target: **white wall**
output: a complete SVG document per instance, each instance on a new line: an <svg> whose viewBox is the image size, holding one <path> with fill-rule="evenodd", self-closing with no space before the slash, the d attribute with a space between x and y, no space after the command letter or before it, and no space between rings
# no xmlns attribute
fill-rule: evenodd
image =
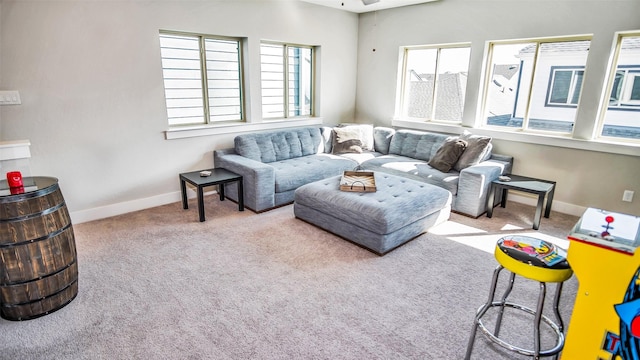
<svg viewBox="0 0 640 360"><path fill-rule="evenodd" d="M489 40L516 39L551 36L593 34L578 118L596 119L598 103L615 31L640 30L640 2L635 0L605 1L556 0L552 1L526 0L443 0L435 2L360 15L359 27L358 72L356 107L356 121L391 126L394 113L399 47L410 45L472 42L471 61L463 123L469 125L475 123L485 44ZM640 215L640 147L627 149L626 155L589 151L591 145L579 140L572 142L584 149L578 149L543 145L547 140L540 138L527 143L502 139L495 139L495 152L513 155L515 159L514 173L558 181L553 208L569 213L587 206ZM636 194L633 203L621 202L624 189L634 190Z"/></svg>
<svg viewBox="0 0 640 360"><path fill-rule="evenodd" d="M124 1L58 0L0 0L0 89L20 90L22 106L0 106L0 141L28 139L31 143L31 166L33 175L57 176L74 221L83 221L179 200L178 173L212 166L212 150L232 145L232 134L165 141L163 132L167 129L157 30L162 29L248 37L249 89L255 94L259 85L259 60L257 51L261 38L321 46L320 113L327 125L354 120L390 126L394 110L398 48L403 45L472 41L472 57L464 121L473 117L477 101L484 44L486 40L594 33L588 66L595 70L585 77L585 86L601 84L614 31L640 29L640 2L633 0L609 1L449 0L359 15L292 0ZM640 157L545 146L496 139L496 150L516 157L515 173L558 180L555 204L565 208L591 206L640 215ZM594 116L599 94L583 92L587 104L578 116ZM620 201L624 189L637 191L633 204ZM249 103L251 109L259 107L259 92Z"/></svg>
<svg viewBox="0 0 640 360"><path fill-rule="evenodd" d="M0 107L0 141L27 139L31 142L31 174L57 177L74 221L83 221L179 200L178 173L213 166L212 150L232 146L233 134L173 140L164 140L167 125L158 35L160 29L185 31L218 35L247 37L249 52L244 56L249 65L249 111L259 108L259 41L265 39L321 46L320 106L319 113L328 125L352 120L354 115L358 15L292 0L128 1L53 0L33 1L0 0L0 89L20 90L22 105Z"/></svg>

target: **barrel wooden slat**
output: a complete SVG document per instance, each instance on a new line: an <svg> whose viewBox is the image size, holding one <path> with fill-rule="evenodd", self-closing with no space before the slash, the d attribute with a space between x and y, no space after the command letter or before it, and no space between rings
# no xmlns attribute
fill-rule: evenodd
<svg viewBox="0 0 640 360"><path fill-rule="evenodd" d="M30 193L0 197L0 317L11 320L25 320L45 315L67 305L77 294L78 270L77 266L75 241L72 224L62 194L54 178L34 178L37 185L44 184L43 188Z"/></svg>

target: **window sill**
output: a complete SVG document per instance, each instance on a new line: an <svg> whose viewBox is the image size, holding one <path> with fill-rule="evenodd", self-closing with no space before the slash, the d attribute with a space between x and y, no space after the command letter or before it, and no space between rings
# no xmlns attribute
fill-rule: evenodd
<svg viewBox="0 0 640 360"><path fill-rule="evenodd" d="M179 127L171 128L165 131L165 140L179 139L202 136L207 136L225 134L285 128L316 125L322 125L323 121L321 117L312 117L310 118L301 118L287 119L267 120L257 123L233 123L184 127Z"/></svg>
<svg viewBox="0 0 640 360"><path fill-rule="evenodd" d="M617 154L636 156L640 156L640 144L631 144L617 143L595 140L584 140L558 136L551 136L543 134L528 133L509 131L502 131L494 129L484 128L468 128L457 125L440 124L436 123L418 122L402 120L393 120L392 125L397 127L446 133L459 134L465 129L469 130L475 134L489 136L495 139L560 147Z"/></svg>

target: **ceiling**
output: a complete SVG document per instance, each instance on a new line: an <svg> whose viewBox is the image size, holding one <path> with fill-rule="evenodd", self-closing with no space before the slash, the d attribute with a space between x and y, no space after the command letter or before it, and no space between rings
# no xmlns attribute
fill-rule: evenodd
<svg viewBox="0 0 640 360"><path fill-rule="evenodd" d="M301 1L348 11L357 13L361 13L404 6L425 3L426 3L438 0L380 0L378 2L365 6L362 0L301 0Z"/></svg>

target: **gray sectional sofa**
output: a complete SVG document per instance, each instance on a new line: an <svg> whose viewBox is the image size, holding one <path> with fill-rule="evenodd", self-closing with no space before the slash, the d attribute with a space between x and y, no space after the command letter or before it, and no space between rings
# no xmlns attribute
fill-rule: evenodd
<svg viewBox="0 0 640 360"><path fill-rule="evenodd" d="M336 127L310 127L243 134L234 138L234 148L214 150L214 166L224 168L242 175L244 180L244 205L257 213L293 202L295 189L303 185L341 174L346 170L362 170L383 172L398 175L436 185L450 191L453 197L452 210L475 218L485 212L487 195L492 180L511 172L513 157L493 154L490 139L465 133L459 136L455 135L402 129L398 130L368 125L348 125ZM225 187L225 196L237 200L236 186Z"/></svg>

